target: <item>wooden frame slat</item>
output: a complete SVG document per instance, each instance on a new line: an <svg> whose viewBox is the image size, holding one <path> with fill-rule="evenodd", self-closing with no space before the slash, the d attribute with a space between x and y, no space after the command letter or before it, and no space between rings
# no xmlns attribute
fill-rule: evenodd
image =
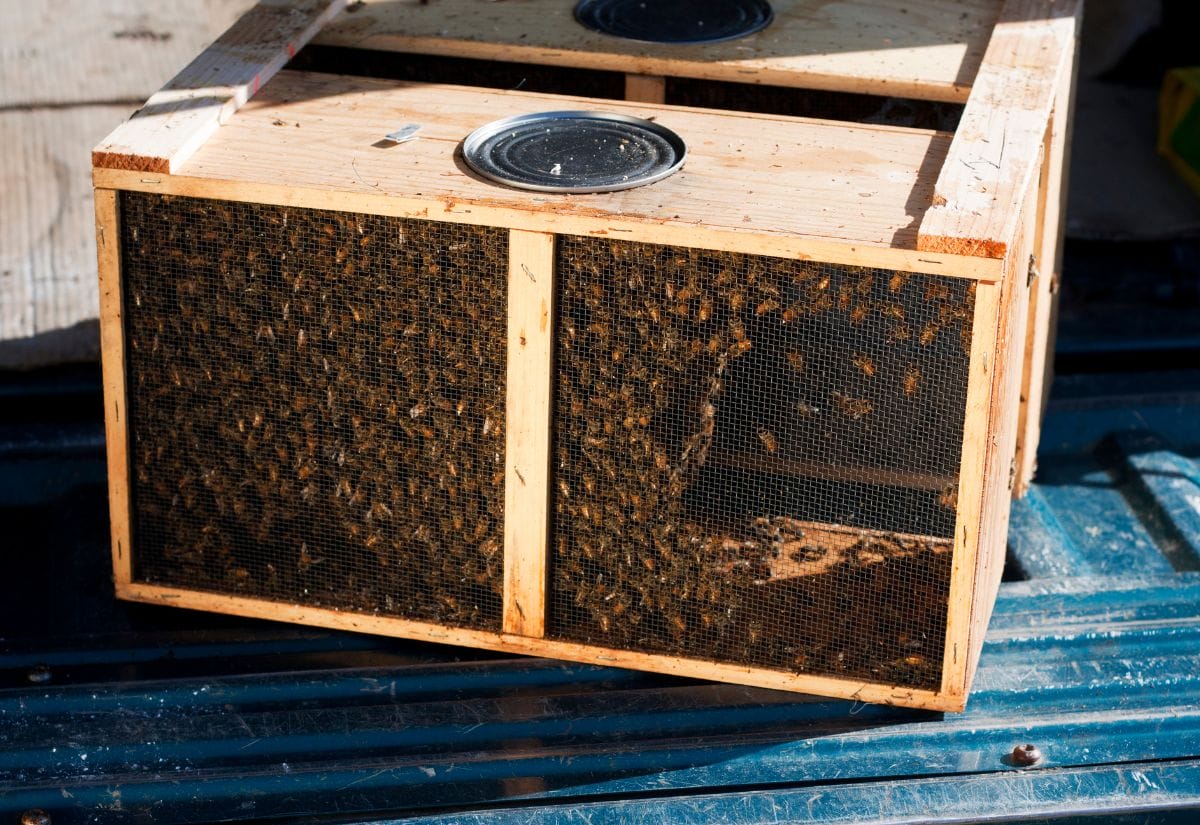
<svg viewBox="0 0 1200 825"><path fill-rule="evenodd" d="M1025 276L1036 230L1038 187L1031 185L1021 207L1022 221L1019 234L1009 244L1005 278L998 284L979 284L976 296L976 321L972 344L972 368L963 449L963 472L960 487L951 587L952 597L947 625L946 659L943 671L943 692L968 691L976 668L1005 563L1007 528L1015 470L1019 399L1024 367L1023 355L1030 292ZM986 346L989 339L995 362L988 364L986 355L976 371L976 346Z"/></svg>
<svg viewBox="0 0 1200 825"><path fill-rule="evenodd" d="M924 213L918 234L917 249L1003 259L1018 228L1020 205L1030 182L1041 168L1032 162L1041 146L1063 73L1069 73L1074 53L1074 39L1083 0L1007 0L995 28L950 149L935 185L933 205Z"/></svg>
<svg viewBox="0 0 1200 825"><path fill-rule="evenodd" d="M1074 91L1078 64L1078 39L1076 41L1069 69L1062 74L1046 138L1039 196L1039 213L1035 254L1038 276L1033 285L1024 360L1026 372L1022 384L1020 420L1017 447L1015 497L1023 497L1028 490L1036 472L1041 425L1053 377L1053 358L1065 230L1067 190L1070 162L1070 139L1074 119L1075 97Z"/></svg>
<svg viewBox="0 0 1200 825"><path fill-rule="evenodd" d="M666 93L666 80L664 76L649 75L627 74L625 80L625 101L659 104L665 103Z"/></svg>
<svg viewBox="0 0 1200 825"><path fill-rule="evenodd" d="M509 240L507 381L506 388L506 458L504 535L504 595L503 628L506 633L539 638L545 631L547 558L550 510L550 454L554 332L554 238L553 234L513 230Z"/></svg>
<svg viewBox="0 0 1200 825"><path fill-rule="evenodd" d="M961 697L932 691L806 674L794 674L722 663L621 650L541 638L438 625L376 615L354 613L260 599L133 583L119 593L127 600L257 618L470 647L654 672L689 678L708 679L765 688L804 692L859 701L945 711L960 711L964 706Z"/></svg>
<svg viewBox="0 0 1200 825"><path fill-rule="evenodd" d="M93 152L94 165L148 172L172 173L277 72L331 19L346 6L347 0L262 0L149 100L132 118L112 132Z"/></svg>
<svg viewBox="0 0 1200 825"><path fill-rule="evenodd" d="M948 694L962 694L966 682L971 636L972 594L980 548L980 531L984 502L984 478L989 447L996 345L1000 320L1001 284L979 283L976 288L970 359L957 499L957 508L943 666L942 691Z"/></svg>
<svg viewBox="0 0 1200 825"><path fill-rule="evenodd" d="M121 269L119 192L109 189L97 189L94 194L100 309L100 325L107 467L110 514L110 529L114 575L118 590L128 584L132 577L132 533L131 520L129 436L127 412Z"/></svg>
<svg viewBox="0 0 1200 825"><path fill-rule="evenodd" d="M645 221L615 211L603 217L553 212L537 212L485 203L433 201L381 193L298 187L282 183L192 177L184 175L155 176L133 171L97 168L93 170L93 184L103 188L384 215L573 235L612 237L616 239L671 245L695 245L697 234L695 226L673 221ZM996 282L1003 272L1000 260L840 243L821 238L790 235L760 235L710 228L703 233L705 249L821 261L835 264L893 269L899 271Z"/></svg>

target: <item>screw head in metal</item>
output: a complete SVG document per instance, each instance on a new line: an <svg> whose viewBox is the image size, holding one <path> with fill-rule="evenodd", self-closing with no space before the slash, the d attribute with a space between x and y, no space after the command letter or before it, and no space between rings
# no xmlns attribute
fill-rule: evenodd
<svg viewBox="0 0 1200 825"><path fill-rule="evenodd" d="M1025 767L1033 766L1041 761L1043 757L1041 750L1035 744L1022 744L1016 746L1011 753L1011 759L1013 763L1018 766Z"/></svg>
<svg viewBox="0 0 1200 825"><path fill-rule="evenodd" d="M19 818L20 825L51 825L51 817L45 810L39 809L31 809L23 812Z"/></svg>
<svg viewBox="0 0 1200 825"><path fill-rule="evenodd" d="M43 684L49 682L52 677L52 672L48 665L36 665L27 672L27 680L33 684Z"/></svg>

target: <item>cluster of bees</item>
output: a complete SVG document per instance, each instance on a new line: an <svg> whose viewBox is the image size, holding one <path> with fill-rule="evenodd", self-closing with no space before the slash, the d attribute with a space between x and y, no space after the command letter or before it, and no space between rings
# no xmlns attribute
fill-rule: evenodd
<svg viewBox="0 0 1200 825"><path fill-rule="evenodd" d="M135 575L150 581L477 627L499 628L502 590L507 233L501 230L267 206L125 194L123 221L137 546Z"/></svg>
<svg viewBox="0 0 1200 825"><path fill-rule="evenodd" d="M946 555L921 545L902 553L888 551L886 535L807 576L779 577L779 542L764 539L761 527L785 505L756 494L757 485L742 484L747 468L765 478L797 473L861 471L864 486L878 468L956 477L963 415L966 374L974 296L968 282L683 248L561 237L557 251L559 276L554 455L555 481L550 634L590 643L797 670L873 676L896 662L908 682L937 678L941 648L914 654L910 639L941 635L949 571ZM906 590L925 595L928 611L873 628L869 651L861 646L862 621L829 620L845 599L875 606ZM954 514L938 502L941 485L922 492L932 536L951 534ZM929 456L928 440L939 435L950 443L945 455ZM895 487L866 490L886 504ZM843 524L892 530L888 524L858 524L849 516ZM897 435L897 420L915 430Z"/></svg>

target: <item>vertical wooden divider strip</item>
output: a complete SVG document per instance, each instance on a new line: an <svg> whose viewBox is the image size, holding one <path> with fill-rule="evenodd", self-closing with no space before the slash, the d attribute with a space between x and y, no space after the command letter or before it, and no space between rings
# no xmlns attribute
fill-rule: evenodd
<svg viewBox="0 0 1200 825"><path fill-rule="evenodd" d="M547 559L549 537L551 406L554 321L554 234L512 229L509 244L505 503L504 526L504 633L538 638L545 635Z"/></svg>
<svg viewBox="0 0 1200 825"><path fill-rule="evenodd" d="M993 371L995 367L995 345L998 334L1001 285L997 283L977 282L962 449L950 589L952 596L948 606L942 687L943 694L965 697L972 612L972 600L983 513L984 477L990 445L989 428L993 394Z"/></svg>
<svg viewBox="0 0 1200 825"><path fill-rule="evenodd" d="M662 76L631 74L625 74L625 100L636 102L660 104L665 103L665 88L666 78Z"/></svg>
<svg viewBox="0 0 1200 825"><path fill-rule="evenodd" d="M119 193L111 189L96 189L94 193L99 289L101 346L111 543L115 584L119 592L130 583L132 578L130 488L130 467L128 445L122 291L121 284Z"/></svg>

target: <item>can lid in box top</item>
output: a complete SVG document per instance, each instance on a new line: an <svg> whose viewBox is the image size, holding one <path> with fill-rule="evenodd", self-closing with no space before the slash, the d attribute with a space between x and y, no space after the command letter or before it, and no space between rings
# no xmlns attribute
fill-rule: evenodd
<svg viewBox="0 0 1200 825"><path fill-rule="evenodd" d="M510 117L488 123L472 132L463 143L463 158L474 171L489 179L521 189L560 193L590 193L617 191L652 183L671 175L683 165L687 146L677 133L652 121L613 113L589 111L552 111Z"/></svg>
<svg viewBox="0 0 1200 825"><path fill-rule="evenodd" d="M770 24L773 18L773 9L766 0L580 0L575 9L575 18L584 26L597 32L635 41L682 45L711 43L732 40L758 32Z"/></svg>

